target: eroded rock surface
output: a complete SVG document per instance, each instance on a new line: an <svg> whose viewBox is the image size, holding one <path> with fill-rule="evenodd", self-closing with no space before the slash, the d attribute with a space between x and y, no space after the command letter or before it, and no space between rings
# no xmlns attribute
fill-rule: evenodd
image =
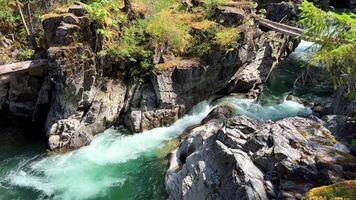
<svg viewBox="0 0 356 200"><path fill-rule="evenodd" d="M269 121L259 121L240 116L232 117L228 115L218 113L226 113L228 108L217 108L209 116L220 116L206 118L199 127L189 130L186 137L181 143L178 149L173 152L173 160L166 176L166 188L170 199L278 199L302 199L306 192L312 187L328 184L345 179L356 178L354 173L356 169L355 158L349 154L335 147L336 141L331 135L329 131L318 122L308 119L297 117L289 118L275 122Z"/></svg>
<svg viewBox="0 0 356 200"><path fill-rule="evenodd" d="M91 140L92 136L103 131L115 123L124 104L126 89L124 82L125 72L119 68L115 71L111 72L111 77L104 76L103 65L96 57L95 50L99 39L95 39L93 30L90 29L91 23L88 17L84 16L85 11L79 3L69 9L69 13L58 16L51 17L43 21L48 43L51 47L48 49L49 63L49 77L52 83L53 87L51 107L47 119L46 128L49 139L49 146L51 150L75 149L88 144Z"/></svg>

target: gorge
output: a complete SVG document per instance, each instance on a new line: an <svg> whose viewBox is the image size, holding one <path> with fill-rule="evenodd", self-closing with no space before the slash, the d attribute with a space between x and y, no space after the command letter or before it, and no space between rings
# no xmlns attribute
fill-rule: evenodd
<svg viewBox="0 0 356 200"><path fill-rule="evenodd" d="M215 7L210 18L221 29L212 40L219 41L219 34L235 35L232 29L240 31L230 42L238 41L236 46L229 44L223 48L215 43L205 55L173 52L173 44L165 43L154 46L152 58L153 69L148 72L139 67L145 62L143 57L121 60L121 53L101 55L107 41L95 29L102 29L90 16L90 10L84 4L76 2L60 13L50 14L43 18L43 29L45 36L48 68L1 77L0 100L1 108L0 139L0 199L303 199L309 190L316 187L346 180L356 179L355 150L350 141L355 139L355 122L348 119L339 124L334 122L353 115L356 103L341 96L336 100L331 83L324 79L319 66L311 70L314 77L309 81L302 78L314 49L309 47L313 44L288 35L270 30L251 22L258 9L265 9L267 19L277 22L285 21L290 25L295 24L298 17L296 4L283 2L279 3L257 2L257 8L244 5L235 1ZM190 36L209 40L210 29L200 28L209 22L193 18ZM200 1L182 1L188 13L199 16ZM173 16L183 21L190 14L173 11ZM198 43L194 43L193 47L204 48ZM171 16L163 15L169 21ZM141 77L137 73L147 74Z"/></svg>

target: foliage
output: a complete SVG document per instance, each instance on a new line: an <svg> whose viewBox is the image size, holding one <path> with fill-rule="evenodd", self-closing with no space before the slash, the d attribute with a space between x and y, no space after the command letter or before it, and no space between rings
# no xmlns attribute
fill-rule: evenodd
<svg viewBox="0 0 356 200"><path fill-rule="evenodd" d="M191 38L188 27L184 24L169 10L164 10L155 15L146 21L148 22L145 27L145 31L152 37L152 45L156 47L163 44L167 44L171 45L173 51L184 51L189 44Z"/></svg>
<svg viewBox="0 0 356 200"><path fill-rule="evenodd" d="M233 28L227 28L220 30L222 31L217 32L215 38L216 42L219 46L226 47L237 47L238 43L238 41L240 33L237 29L232 27Z"/></svg>
<svg viewBox="0 0 356 200"><path fill-rule="evenodd" d="M1 32L5 32L10 31L14 29L15 22L19 19L17 15L15 14L15 10L14 8L10 6L10 4L9 0L0 0L0 6L2 9L2 11L0 13L0 30Z"/></svg>
<svg viewBox="0 0 356 200"><path fill-rule="evenodd" d="M225 48L237 47L239 35L238 29L219 27L216 22L207 19L211 16L208 11L212 11L218 6L224 4L226 0L206 0L203 7L199 7L194 11L189 12L183 8L180 0L131 0L132 7L135 18L130 21L125 21L124 25L118 28L114 26L104 26L98 29L97 33L105 36L106 40L111 39L111 40L100 53L125 63L130 66L130 70L135 77L144 77L153 67L152 59L155 48L168 47L168 51L176 56L185 55L202 56L207 55L215 44ZM122 15L122 12L117 12L112 10L109 4L113 1L103 0L94 0L87 9L90 14L92 19L105 25L107 21L117 15L112 13L118 13ZM118 32L109 32L114 29ZM120 24L124 21L122 21L116 24Z"/></svg>
<svg viewBox="0 0 356 200"><path fill-rule="evenodd" d="M206 10L208 14L208 15L212 15L212 14L217 7L226 3L227 3L227 0L205 0L204 3L204 7Z"/></svg>
<svg viewBox="0 0 356 200"><path fill-rule="evenodd" d="M133 66L130 70L131 74L135 77L141 77L145 75L152 67L151 63L152 51L148 48L147 43L147 39L144 32L143 25L144 22L141 20L135 20L129 27L125 27L119 40L112 44L106 49L101 53L120 60L121 61L129 63Z"/></svg>
<svg viewBox="0 0 356 200"><path fill-rule="evenodd" d="M17 56L18 61L19 60L28 60L32 58L35 52L33 49L21 49Z"/></svg>
<svg viewBox="0 0 356 200"><path fill-rule="evenodd" d="M259 16L263 17L264 19L267 13L266 9L262 8L264 9L261 9L257 12L259 12Z"/></svg>
<svg viewBox="0 0 356 200"><path fill-rule="evenodd" d="M209 27L209 28L197 31L193 36L192 42L187 52L188 54L195 55L201 57L206 55L210 52L213 47L213 41L214 41L217 30L214 26Z"/></svg>
<svg viewBox="0 0 356 200"><path fill-rule="evenodd" d="M109 14L106 8L106 4L108 3L108 0L98 0L92 3L87 6L86 7L87 12L88 12L91 19L98 22L104 22L105 19Z"/></svg>
<svg viewBox="0 0 356 200"><path fill-rule="evenodd" d="M122 1L99 0L96 0L85 6L85 8L88 13L90 18L94 21L98 23L100 28L99 27L96 31L97 34L101 35L106 39L105 42L109 44L106 45L110 45L111 40L113 40L114 35L118 35L113 32L115 28L126 22L127 22L127 17L119 8L123 6L119 3Z"/></svg>
<svg viewBox="0 0 356 200"><path fill-rule="evenodd" d="M351 88L352 84L355 84L356 78L356 15L344 13L340 14L332 12L325 12L317 8L311 3L307 1L304 1L301 6L301 22L305 28L305 34L303 35L303 39L314 42L318 45L316 53L313 56L311 62L315 65L321 64L324 65L332 81L336 87L343 85L347 86L347 88Z"/></svg>

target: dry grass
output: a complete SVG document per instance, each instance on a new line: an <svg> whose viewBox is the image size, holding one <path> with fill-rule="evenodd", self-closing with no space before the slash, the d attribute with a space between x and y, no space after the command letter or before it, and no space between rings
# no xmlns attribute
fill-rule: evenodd
<svg viewBox="0 0 356 200"><path fill-rule="evenodd" d="M216 25L216 23L212 21L208 20L202 20L204 21L195 22L191 23L190 27L194 29L201 30L206 30L211 27L215 25Z"/></svg>

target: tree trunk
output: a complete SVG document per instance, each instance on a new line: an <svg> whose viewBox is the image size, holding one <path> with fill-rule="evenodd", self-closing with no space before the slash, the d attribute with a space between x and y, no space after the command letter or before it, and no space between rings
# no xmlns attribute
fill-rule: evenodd
<svg viewBox="0 0 356 200"><path fill-rule="evenodd" d="M31 10L30 0L28 0L27 7L28 16L29 22L29 30L30 34L29 37L29 41L33 49L37 49L37 44L34 30L33 25L32 15Z"/></svg>
<svg viewBox="0 0 356 200"><path fill-rule="evenodd" d="M16 4L20 15L22 21L26 32L28 36L29 34L30 36L30 32L28 28L23 14L20 3L19 4L19 0L16 0Z"/></svg>

